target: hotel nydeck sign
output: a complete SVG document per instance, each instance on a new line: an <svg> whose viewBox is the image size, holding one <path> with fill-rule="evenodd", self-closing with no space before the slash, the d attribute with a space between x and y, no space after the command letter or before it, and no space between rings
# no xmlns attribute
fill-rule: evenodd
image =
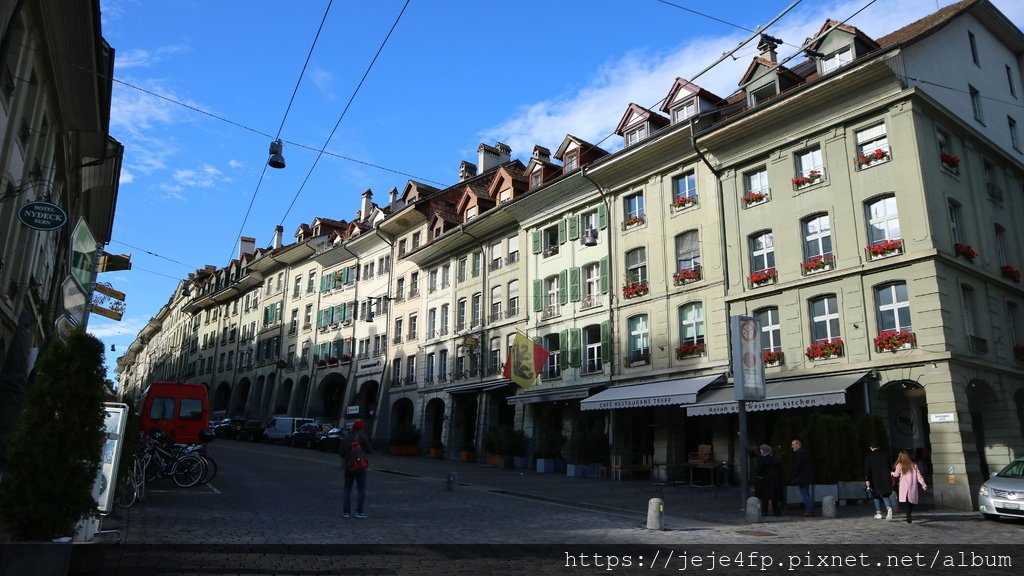
<svg viewBox="0 0 1024 576"><path fill-rule="evenodd" d="M67 213L59 206L50 202L40 201L34 201L22 205L19 209L19 217L23 224L29 227L37 230L46 231L56 230L62 227L67 221Z"/></svg>

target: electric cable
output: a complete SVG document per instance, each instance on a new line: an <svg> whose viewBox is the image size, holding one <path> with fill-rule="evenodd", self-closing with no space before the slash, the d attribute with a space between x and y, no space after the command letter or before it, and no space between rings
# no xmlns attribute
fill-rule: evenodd
<svg viewBox="0 0 1024 576"><path fill-rule="evenodd" d="M293 197L291 202L283 215L279 224L283 224L284 219L287 217L299 196L304 189L310 178L312 173L337 130L376 62L400 21L411 0L406 0L403 6L391 27L376 52L345 106L331 132L328 136L323 146L314 160L306 176Z"/></svg>

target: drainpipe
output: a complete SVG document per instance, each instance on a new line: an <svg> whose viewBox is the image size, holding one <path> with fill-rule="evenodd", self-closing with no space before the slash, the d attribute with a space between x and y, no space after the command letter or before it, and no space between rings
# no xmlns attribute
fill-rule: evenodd
<svg viewBox="0 0 1024 576"><path fill-rule="evenodd" d="M615 334L615 319L613 301L615 291L612 285L613 271L614 262L612 241L615 236L610 233L612 218L612 211L610 201L604 190L591 176L587 174L587 167L586 165L581 168L580 173L582 177L588 180L593 184L600 195L603 202L606 208L609 229L607 245L609 288L608 294L609 298L608 317L609 315L609 335ZM609 352L609 356L613 359L609 363L608 385L612 386L614 378L614 345Z"/></svg>

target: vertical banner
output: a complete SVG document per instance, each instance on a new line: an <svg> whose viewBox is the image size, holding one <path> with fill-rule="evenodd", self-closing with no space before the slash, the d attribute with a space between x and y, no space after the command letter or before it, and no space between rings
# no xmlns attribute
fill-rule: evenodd
<svg viewBox="0 0 1024 576"><path fill-rule="evenodd" d="M755 317L741 316L732 316L730 320L732 368L734 380L735 400L740 401L762 401L766 398L763 360L760 340L761 336L761 328L759 320Z"/></svg>

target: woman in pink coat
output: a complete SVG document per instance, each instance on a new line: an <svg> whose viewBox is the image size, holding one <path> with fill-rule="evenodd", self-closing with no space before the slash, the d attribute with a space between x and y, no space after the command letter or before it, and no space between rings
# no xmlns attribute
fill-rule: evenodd
<svg viewBox="0 0 1024 576"><path fill-rule="evenodd" d="M906 504L906 522L911 524L913 505L919 502L918 483L922 489L927 492L927 485L916 464L910 458L906 450L901 450L899 454L891 476L898 479L898 497L900 503Z"/></svg>

